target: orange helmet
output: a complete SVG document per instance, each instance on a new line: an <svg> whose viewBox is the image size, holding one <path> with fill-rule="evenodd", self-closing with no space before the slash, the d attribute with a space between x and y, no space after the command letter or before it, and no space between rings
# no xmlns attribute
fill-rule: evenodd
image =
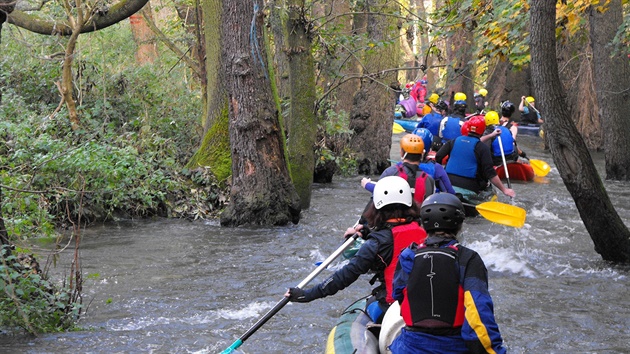
<svg viewBox="0 0 630 354"><path fill-rule="evenodd" d="M421 137L413 134L408 134L403 136L400 141L400 145L402 149L405 153L414 154L420 154L424 153L424 143Z"/></svg>

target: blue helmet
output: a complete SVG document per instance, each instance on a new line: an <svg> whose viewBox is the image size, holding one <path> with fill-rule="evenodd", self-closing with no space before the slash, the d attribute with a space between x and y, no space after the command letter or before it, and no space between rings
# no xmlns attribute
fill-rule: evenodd
<svg viewBox="0 0 630 354"><path fill-rule="evenodd" d="M433 140L433 136L431 132L428 129L424 128L416 128L413 132L412 134L416 135L422 138L422 139L424 143L425 149L427 153L432 145Z"/></svg>

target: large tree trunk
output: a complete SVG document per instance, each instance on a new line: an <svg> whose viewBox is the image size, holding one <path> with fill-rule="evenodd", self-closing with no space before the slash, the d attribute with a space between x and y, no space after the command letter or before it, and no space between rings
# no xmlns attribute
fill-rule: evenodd
<svg viewBox="0 0 630 354"><path fill-rule="evenodd" d="M630 233L612 205L586 147L568 113L565 95L559 77L556 54L555 29L556 0L540 0L531 2L531 62L533 86L537 97L545 108L544 115L546 119L546 134L554 161L569 192L572 196L586 228L594 243L595 249L605 260L621 262L630 262Z"/></svg>
<svg viewBox="0 0 630 354"><path fill-rule="evenodd" d="M148 25L142 14L138 13L129 17L129 20L133 37L137 47L135 55L136 63L142 65L154 62L158 55L156 44L155 35ZM147 3L141 11L145 13L143 14L151 19L153 15L151 8L150 3Z"/></svg>
<svg viewBox="0 0 630 354"><path fill-rule="evenodd" d="M232 185L229 204L221 216L221 224L227 226L236 226L245 224L262 225L284 225L290 222L298 223L301 209L298 196L290 180L285 158L284 138L279 125L279 113L273 97L271 81L266 71L268 66L265 43L262 39L263 27L263 12L254 4L254 0L223 1L221 28L222 37L222 64L228 96L230 149L232 154Z"/></svg>
<svg viewBox="0 0 630 354"><path fill-rule="evenodd" d="M287 51L289 60L290 72L290 108L288 149L289 153L289 163L292 180L299 196L302 209L310 207L311 193L315 163L314 151L317 137L317 121L314 108L316 99L314 70L314 60L311 49L311 35L308 30L309 24L308 19L304 17L305 9L300 6L301 0L290 0L287 25L288 41Z"/></svg>
<svg viewBox="0 0 630 354"><path fill-rule="evenodd" d="M381 72L381 70L397 67L399 62L399 42L395 41L388 46L380 47L376 46L367 52L364 58L365 75L369 76L361 80L361 88L354 98L351 116L350 128L355 132L351 145L352 150L356 152L358 165L358 174L379 174L390 165L389 159L391 146L393 117L395 94L389 90L388 85L397 82L397 75L395 71ZM380 15L374 13L396 11L398 4L389 1L367 0L366 5L367 31L368 37L375 43L389 39L398 35L397 25L391 17Z"/></svg>
<svg viewBox="0 0 630 354"><path fill-rule="evenodd" d="M204 110L203 124L205 132L201 145L186 167L192 169L208 167L220 183L224 182L231 174L232 166L228 128L228 106L225 79L219 76L222 71L221 52L222 45L221 40L221 32L216 29L221 28L221 18L222 0L203 0L202 9L204 28L204 36L205 50L207 58L201 65L205 65L205 76L207 80L206 100Z"/></svg>
<svg viewBox="0 0 630 354"><path fill-rule="evenodd" d="M600 110L600 118L603 126L604 146L606 161L606 178L617 180L630 180L630 126L627 122L627 115L630 109L630 67L625 51L619 51L616 55L610 56L615 52L613 41L618 29L623 24L623 13L621 0L611 0L603 11L597 9L601 6L592 6L590 16L590 29L594 66L594 76L595 88Z"/></svg>
<svg viewBox="0 0 630 354"><path fill-rule="evenodd" d="M467 105L470 110L475 111L470 107L474 107L474 96L471 94L474 90L474 84L472 80L473 74L471 63L472 59L472 51L473 35L471 30L464 27L457 31L454 35L448 38L446 47L447 57L447 61L452 64L447 67L447 78L446 80L447 88L445 93L450 101L453 92L462 92L467 94ZM454 103L450 102L451 106Z"/></svg>

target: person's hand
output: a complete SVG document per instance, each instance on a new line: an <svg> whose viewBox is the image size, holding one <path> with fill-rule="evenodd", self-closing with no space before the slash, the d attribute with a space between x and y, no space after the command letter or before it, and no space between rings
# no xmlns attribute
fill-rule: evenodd
<svg viewBox="0 0 630 354"><path fill-rule="evenodd" d="M503 192L505 195L511 197L509 198L513 198L515 197L515 193L514 190L513 190L509 188L505 188Z"/></svg>
<svg viewBox="0 0 630 354"><path fill-rule="evenodd" d="M350 237L359 232L363 229L363 225L362 224L358 224L354 227L349 227L344 234L344 238L346 238Z"/></svg>
<svg viewBox="0 0 630 354"><path fill-rule="evenodd" d="M311 301L307 299L305 295L305 291L302 289L295 287L288 289L284 296L289 298L289 301L294 302L301 302L303 303Z"/></svg>
<svg viewBox="0 0 630 354"><path fill-rule="evenodd" d="M523 101L525 101L526 97L524 96L522 96L521 99Z"/></svg>
<svg viewBox="0 0 630 354"><path fill-rule="evenodd" d="M363 177L361 180L361 185L364 189L366 185L370 182L371 182L371 179L366 177Z"/></svg>
<svg viewBox="0 0 630 354"><path fill-rule="evenodd" d="M501 129L496 129L491 133L492 137L497 137L495 136L501 135Z"/></svg>

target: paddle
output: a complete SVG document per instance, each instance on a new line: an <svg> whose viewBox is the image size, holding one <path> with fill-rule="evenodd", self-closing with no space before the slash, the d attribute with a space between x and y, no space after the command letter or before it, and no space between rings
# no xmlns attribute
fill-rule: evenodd
<svg viewBox="0 0 630 354"><path fill-rule="evenodd" d="M396 134L402 133L405 132L405 129L399 124L395 122L393 124L393 133Z"/></svg>
<svg viewBox="0 0 630 354"><path fill-rule="evenodd" d="M289 297L284 297L278 303L261 318L246 332L229 347L222 351L221 354L228 354L233 352L242 345L245 340L246 340L260 328L272 317L284 307L289 301ZM303 280L297 286L297 288L302 288L310 282L329 265L347 248L360 236L360 233L356 233L350 237L321 264Z"/></svg>
<svg viewBox="0 0 630 354"><path fill-rule="evenodd" d="M536 176L544 177L545 176L550 172L551 168L546 162L541 160L529 159L529 162L533 169Z"/></svg>
<svg viewBox="0 0 630 354"><path fill-rule="evenodd" d="M478 212L485 218L493 222L504 225L519 228L524 226L526 215L526 211L522 208L513 205L497 202L486 202L480 204L475 207Z"/></svg>
<svg viewBox="0 0 630 354"><path fill-rule="evenodd" d="M507 165L506 161L501 137L497 137L497 138L499 142L499 145L502 159L505 172L506 180L507 180L508 188L512 189L511 188L511 184L509 178L509 174Z"/></svg>

